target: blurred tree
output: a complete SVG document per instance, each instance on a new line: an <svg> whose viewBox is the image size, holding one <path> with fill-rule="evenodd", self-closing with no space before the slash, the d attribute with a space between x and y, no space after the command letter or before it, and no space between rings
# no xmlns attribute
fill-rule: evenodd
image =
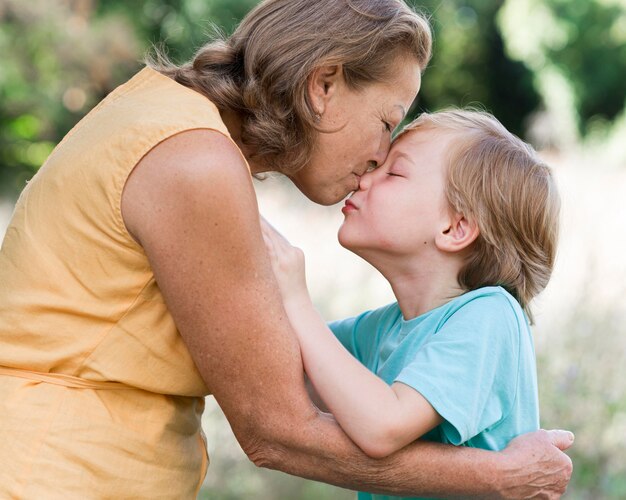
<svg viewBox="0 0 626 500"><path fill-rule="evenodd" d="M519 135L524 135L524 124L527 117L540 104L540 98L533 85L533 76L526 66L509 58L504 51L504 44L495 20L498 10L502 4L502 0L412 0L412 4L431 18L435 36L433 58L425 73L416 111L433 111L444 107L475 105L494 113L510 130Z"/></svg>
<svg viewBox="0 0 626 500"><path fill-rule="evenodd" d="M138 45L130 22L123 16L94 17L94 2L90 0L77 0L69 2L38 0L23 2L16 0L0 0L0 51L3 55L0 71L0 191L5 194L18 192L41 165L57 142L91 107L138 67L136 56Z"/></svg>
<svg viewBox="0 0 626 500"><path fill-rule="evenodd" d="M626 73L626 0L408 0L431 16L435 34L435 54L426 75L417 108L431 110L453 105L478 104L495 113L507 127L523 137L528 119L544 108L555 118L541 132L575 140L579 132L583 134L615 118L624 108L626 94L622 76ZM0 48L4 56L0 70L0 192L18 192L41 164L54 145L89 108L139 68L142 57L152 43L162 43L176 62L186 60L210 35L212 24L229 32L257 0L106 0L35 0L27 2L0 0Z"/></svg>
<svg viewBox="0 0 626 500"><path fill-rule="evenodd" d="M138 37L146 48L150 43L164 47L174 61L187 61L197 49L209 39L214 27L229 34L245 15L258 1L254 0L148 0L129 2L122 0L107 0L98 3L97 11L99 15L107 16L113 14L122 15L132 20Z"/></svg>
<svg viewBox="0 0 626 500"><path fill-rule="evenodd" d="M513 131L523 136L527 121L539 109L558 109L563 120L550 128L552 134L566 136L568 124L584 133L603 121L611 121L624 107L623 76L626 72L626 0L507 0L408 0L431 16L435 34L435 54L425 76L417 110L433 110L452 105L478 104L493 112ZM187 60L210 36L212 24L229 33L257 0L52 0L0 0L0 48L3 54L0 77L0 193L18 193L66 132L99 100L138 69L144 54L154 42L163 45L175 61Z"/></svg>
<svg viewBox="0 0 626 500"><path fill-rule="evenodd" d="M543 106L552 116L551 123L561 129L573 128L569 135L586 135L600 124L610 124L624 109L626 102L626 85L623 80L626 73L626 0L508 0L499 15L499 24L505 34L507 51L511 56L523 62L533 72L536 86L542 96Z"/></svg>
<svg viewBox="0 0 626 500"><path fill-rule="evenodd" d="M152 43L162 42L175 60L188 59L197 47L206 41L211 22L228 32L256 2L252 0L149 0L129 2L121 0L54 0L35 0L28 2L16 0L0 0L0 50L3 55L0 71L0 195L15 196L45 160L55 145L84 114L113 89L139 69L144 55Z"/></svg>

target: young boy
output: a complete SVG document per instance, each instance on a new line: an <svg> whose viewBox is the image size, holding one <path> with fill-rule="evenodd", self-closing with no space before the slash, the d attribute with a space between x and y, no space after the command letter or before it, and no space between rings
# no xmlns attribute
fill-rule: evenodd
<svg viewBox="0 0 626 500"><path fill-rule="evenodd" d="M264 234L288 316L300 340L305 370L319 396L351 439L368 455L383 458L418 438L500 451L516 435L539 428L536 373L533 343L527 319L530 300L546 286L553 267L557 238L559 199L551 173L530 147L508 132L493 116L481 112L456 110L422 115L397 137L384 164L361 177L359 189L344 203L345 220L339 231L339 243L376 267L391 284L397 302L330 325L330 330L314 309L305 284L303 254L265 224ZM360 493L360 499L385 497Z"/></svg>

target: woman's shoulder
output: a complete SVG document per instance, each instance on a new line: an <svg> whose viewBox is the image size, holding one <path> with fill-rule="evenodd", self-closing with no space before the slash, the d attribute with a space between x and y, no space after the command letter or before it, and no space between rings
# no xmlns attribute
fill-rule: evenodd
<svg viewBox="0 0 626 500"><path fill-rule="evenodd" d="M144 68L131 79L115 89L82 119L74 127L54 150L43 170L52 170L55 176L66 174L71 177L79 173L82 178L93 177L93 182L100 184L113 182L115 186L107 188L120 192L127 177L139 162L162 143L183 132L199 129L211 130L229 138L228 131L217 108L204 96L149 68ZM220 143L222 149L237 150L236 146L230 140Z"/></svg>
<svg viewBox="0 0 626 500"><path fill-rule="evenodd" d="M168 209L167 204L188 205L195 199L197 203L210 204L218 211L236 211L245 206L256 207L255 196L247 163L239 149L229 137L213 130L197 129L185 131L168 138L149 151L139 162L128 178L122 197L122 213L126 227L135 236L140 235L146 218L154 219L154 210L146 210L146 206ZM211 202L221 200L218 204ZM234 206L238 202L239 207Z"/></svg>
<svg viewBox="0 0 626 500"><path fill-rule="evenodd" d="M145 67L122 87L118 97L124 101L124 109L130 107L132 114L140 116L143 121L148 122L153 121L157 123L162 122L170 124L180 121L185 125L203 127L208 125L224 134L228 135L228 131L222 120L217 107L205 96L196 91L185 86L149 67Z"/></svg>
<svg viewBox="0 0 626 500"><path fill-rule="evenodd" d="M116 142L123 142L133 137L140 141L158 140L183 130L198 128L208 128L216 130L225 135L229 134L218 109L207 97L179 83L149 67L145 67L129 80L115 89L79 122L76 128L81 129L84 134L99 133L99 138Z"/></svg>
<svg viewBox="0 0 626 500"><path fill-rule="evenodd" d="M232 182L238 182L245 181L246 185L251 180L248 165L241 151L228 135L212 129L192 129L182 131L165 139L150 150L139 162L131 175L139 171L155 170L154 177L164 179L170 177L178 178L182 177L200 181L215 181L214 177L227 178ZM192 183L189 187L202 188L203 184Z"/></svg>
<svg viewBox="0 0 626 500"><path fill-rule="evenodd" d="M249 168L243 154L232 139L218 109L204 96L195 91L184 86L146 66L136 77L139 81L133 85L133 79L128 83L129 89L123 98L125 107L133 105L137 116L131 119L138 132L136 140L145 144L138 159L133 166L133 172L148 165L150 169L165 168L161 175L168 175L174 168L177 176L188 176L235 175L242 170L245 175L239 181L248 182ZM202 188L201 184L188 186L192 188Z"/></svg>

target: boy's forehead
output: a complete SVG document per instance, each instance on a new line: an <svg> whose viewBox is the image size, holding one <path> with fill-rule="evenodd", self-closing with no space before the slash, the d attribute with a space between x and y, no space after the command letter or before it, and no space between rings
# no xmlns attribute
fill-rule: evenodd
<svg viewBox="0 0 626 500"><path fill-rule="evenodd" d="M395 138L392 144L392 148L401 145L411 147L418 147L422 145L430 144L434 141L436 141L438 137L442 135L440 130L430 127L421 127L404 131Z"/></svg>
<svg viewBox="0 0 626 500"><path fill-rule="evenodd" d="M392 162L396 158L403 157L407 157L413 162L420 163L424 161L434 164L442 165L446 165L448 156L454 148L453 142L459 139L458 132L453 130L428 125L426 126L408 130L399 135L393 142L390 153L389 158Z"/></svg>

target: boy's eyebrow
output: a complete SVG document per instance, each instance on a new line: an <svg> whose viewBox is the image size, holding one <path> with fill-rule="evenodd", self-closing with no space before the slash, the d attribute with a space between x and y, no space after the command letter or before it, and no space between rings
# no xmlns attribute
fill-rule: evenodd
<svg viewBox="0 0 626 500"><path fill-rule="evenodd" d="M401 151L397 152L394 151L393 153L394 155L394 159L401 158L402 158L410 162L412 162L413 158L412 160L411 156L406 153Z"/></svg>

